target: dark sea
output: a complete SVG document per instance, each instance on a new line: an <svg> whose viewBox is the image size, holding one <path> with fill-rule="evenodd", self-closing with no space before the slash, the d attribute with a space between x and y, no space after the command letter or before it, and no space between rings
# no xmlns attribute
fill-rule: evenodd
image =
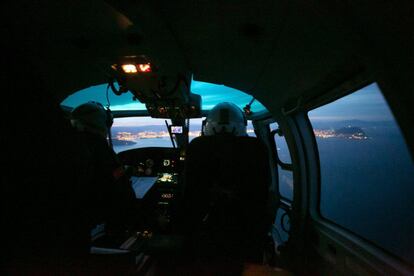
<svg viewBox="0 0 414 276"><path fill-rule="evenodd" d="M414 264L414 165L404 141L398 128L385 125L381 126L366 126L362 128L369 138L365 140L357 140L341 138L317 138L321 167L321 187L320 210L322 216L365 238L388 251L402 257Z"/></svg>

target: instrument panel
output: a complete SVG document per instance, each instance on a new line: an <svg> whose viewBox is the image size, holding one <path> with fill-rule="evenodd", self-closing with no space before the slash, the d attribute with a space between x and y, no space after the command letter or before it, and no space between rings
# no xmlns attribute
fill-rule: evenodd
<svg viewBox="0 0 414 276"><path fill-rule="evenodd" d="M179 169L179 150L172 148L163 148L154 147L150 148L140 148L124 151L117 154L123 164L128 166L132 166L134 170L133 173L137 176L153 176L157 173L162 171L169 172L173 172Z"/></svg>
<svg viewBox="0 0 414 276"><path fill-rule="evenodd" d="M119 160L127 167L128 173L131 177L131 184L135 192L137 201L140 203L141 212L144 216L138 219L143 220L144 228L149 229L154 232L169 233L173 225L177 207L178 195L181 188L181 175L184 159L180 154L180 150L173 148L165 148L152 147L148 148L142 148L134 149L118 153Z"/></svg>

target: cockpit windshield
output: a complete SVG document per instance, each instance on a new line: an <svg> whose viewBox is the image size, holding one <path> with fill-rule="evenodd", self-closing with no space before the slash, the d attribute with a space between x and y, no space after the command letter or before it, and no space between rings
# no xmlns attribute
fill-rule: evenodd
<svg viewBox="0 0 414 276"><path fill-rule="evenodd" d="M173 145L164 119L155 119L147 116L145 117L139 117L117 118L114 119L114 123L111 129L112 135L112 141L115 152L118 152L136 148L149 147L173 147Z"/></svg>
<svg viewBox="0 0 414 276"><path fill-rule="evenodd" d="M171 148L173 145L165 123L165 119L156 119L148 116L138 117L115 118L114 123L111 129L113 146L116 153L131 149L149 147L162 147ZM189 124L189 130L188 137L189 141L201 135L202 120L206 118L197 118L195 119L190 119ZM253 125L249 119L247 127L247 134L250 136L255 136ZM168 124L171 124L171 120L167 120Z"/></svg>
<svg viewBox="0 0 414 276"><path fill-rule="evenodd" d="M71 95L64 100L60 105L70 108L74 108L83 103L90 101L96 101L106 106L109 105L116 118L111 129L111 134L114 150L118 152L136 148L151 147L172 147L177 146L176 136L182 133L174 133L175 128L170 120L154 118L150 117L145 104L135 99L131 92L124 93L116 96L107 84L101 84L83 89ZM250 104L250 111L254 114L264 114L268 112L266 108L257 100L253 100L252 96L239 90L225 86L192 80L191 87L191 92L200 95L202 99L202 108L204 116L217 104L223 102L230 102L235 104L242 109ZM188 140L189 141L200 135L203 118L190 118L189 125ZM247 132L249 136L255 136L251 120L248 120ZM117 117L115 112L133 112L132 114L122 115ZM171 129L171 137L166 122L166 120ZM182 129L183 126L177 126L177 130Z"/></svg>

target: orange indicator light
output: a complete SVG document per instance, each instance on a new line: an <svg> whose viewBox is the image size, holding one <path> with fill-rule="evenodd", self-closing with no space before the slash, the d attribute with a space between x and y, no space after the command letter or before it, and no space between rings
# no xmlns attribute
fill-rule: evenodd
<svg viewBox="0 0 414 276"><path fill-rule="evenodd" d="M137 73L138 71L136 66L132 64L124 64L126 65L122 65L122 68L125 73L129 73L129 74L133 73Z"/></svg>

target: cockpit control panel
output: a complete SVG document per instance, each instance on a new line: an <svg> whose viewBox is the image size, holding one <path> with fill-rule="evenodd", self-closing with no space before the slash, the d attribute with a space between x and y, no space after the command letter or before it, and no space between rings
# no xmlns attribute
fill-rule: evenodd
<svg viewBox="0 0 414 276"><path fill-rule="evenodd" d="M155 232L168 232L174 222L174 218L177 204L177 197L181 188L181 173L183 165L183 160L179 159L181 155L179 149L169 148L140 148L121 152L118 155L122 163L131 168L131 184L141 208L146 215L145 228Z"/></svg>

